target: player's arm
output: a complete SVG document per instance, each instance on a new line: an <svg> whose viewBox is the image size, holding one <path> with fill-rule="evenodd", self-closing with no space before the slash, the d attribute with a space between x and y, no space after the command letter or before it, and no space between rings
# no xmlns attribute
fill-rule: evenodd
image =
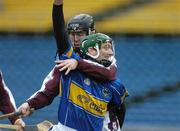
<svg viewBox="0 0 180 131"><path fill-rule="evenodd" d="M66 73L64 74L68 74L71 70L77 69L83 72L87 75L93 79L95 79L97 81L103 82L111 80L114 80L116 78L116 74L117 70L116 64L113 64L109 67L108 68L94 64L82 59L78 60L73 59L69 59L67 60L55 61L57 65L55 66L61 71L66 70Z"/></svg>
<svg viewBox="0 0 180 131"><path fill-rule="evenodd" d="M123 85L119 79L118 79L111 81L111 88L110 89L113 93L113 97L112 101L116 106L117 107L121 107L122 103L126 100L125 99L129 94L127 90L124 85Z"/></svg>
<svg viewBox="0 0 180 131"><path fill-rule="evenodd" d="M109 67L108 68L101 66L95 65L97 64L89 63L89 62L82 59L78 60L77 70L78 69L85 73L90 77L98 81L104 82L105 81L114 80L116 78L117 68L116 64L113 64Z"/></svg>
<svg viewBox="0 0 180 131"><path fill-rule="evenodd" d="M53 99L57 96L59 92L59 87L58 89L59 83L60 73L58 69L54 68L53 69L46 77L43 82L40 90L39 90L30 97L27 101L30 107L33 108L38 109L48 105L52 103Z"/></svg>
<svg viewBox="0 0 180 131"><path fill-rule="evenodd" d="M116 108L116 109L115 113L118 119L120 126L120 128L122 128L125 118L126 110L126 106L124 101L120 106L121 107Z"/></svg>
<svg viewBox="0 0 180 131"><path fill-rule="evenodd" d="M22 112L23 116L28 116L30 113L30 108L39 109L52 103L53 99L57 96L59 92L59 88L58 87L59 83L60 73L58 69L54 68L47 76L44 80L40 90L39 90L35 93L24 103L17 109L21 112Z"/></svg>
<svg viewBox="0 0 180 131"><path fill-rule="evenodd" d="M63 11L63 7L62 0L54 0L54 2L52 14L53 25L55 40L56 38L57 52L60 56L62 54L70 48L71 48L71 47L68 36L65 30L65 24Z"/></svg>
<svg viewBox="0 0 180 131"><path fill-rule="evenodd" d="M63 4L63 0L54 0L54 5L62 5Z"/></svg>
<svg viewBox="0 0 180 131"><path fill-rule="evenodd" d="M9 89L6 85L3 78L2 72L0 70L0 111L1 111L5 114L10 113L16 111L16 107L14 98L10 90ZM24 122L18 117L15 116L8 119L10 120L12 124L16 124L17 122L17 125L22 125L20 126L24 125Z"/></svg>
<svg viewBox="0 0 180 131"><path fill-rule="evenodd" d="M114 100L113 98L114 103L118 103L120 102L119 106L116 106L115 111L115 113L118 118L121 129L122 127L124 122L126 111L125 99L128 95L129 97L129 94L127 90L124 85L120 83L121 84L116 84L118 83L120 82L118 82L114 84L113 87L115 90L112 91L114 91L113 95L114 93Z"/></svg>

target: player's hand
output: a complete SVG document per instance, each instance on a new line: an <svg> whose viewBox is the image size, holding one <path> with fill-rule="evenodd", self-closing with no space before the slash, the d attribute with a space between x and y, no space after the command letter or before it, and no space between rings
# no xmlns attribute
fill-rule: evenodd
<svg viewBox="0 0 180 131"><path fill-rule="evenodd" d="M22 104L18 109L19 112L21 112L23 117L29 116L31 113L29 104L26 102Z"/></svg>
<svg viewBox="0 0 180 131"><path fill-rule="evenodd" d="M63 0L54 0L54 4L57 5L61 5L63 2Z"/></svg>
<svg viewBox="0 0 180 131"><path fill-rule="evenodd" d="M14 125L18 125L19 127L20 128L15 131L23 131L23 129L25 126L25 124L23 120L19 118L20 119L17 119L14 123Z"/></svg>
<svg viewBox="0 0 180 131"><path fill-rule="evenodd" d="M72 70L76 69L76 68L78 64L77 60L73 59L67 59L65 60L59 60L55 61L56 65L57 68L61 71L66 70L65 75L66 75Z"/></svg>

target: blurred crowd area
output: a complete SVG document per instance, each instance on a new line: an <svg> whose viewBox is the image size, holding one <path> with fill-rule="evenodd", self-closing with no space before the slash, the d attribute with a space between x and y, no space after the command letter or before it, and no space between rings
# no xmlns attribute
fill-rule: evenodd
<svg viewBox="0 0 180 131"><path fill-rule="evenodd" d="M86 2L83 0L76 0L76 2L69 0L65 0L64 3L64 9L65 17L66 21L74 15L81 13L87 13L93 15L95 19L96 23L96 27L99 32L121 34L139 34L143 33L148 34L170 34L172 35L180 33L180 0L86 0ZM44 33L51 32L52 28L51 13L53 0L31 0L29 1L25 0L1 0L0 5L0 32L10 32L33 33Z"/></svg>
<svg viewBox="0 0 180 131"><path fill-rule="evenodd" d="M113 38L115 45L115 49L118 68L118 72L117 76L121 79L129 91L130 95L127 99L127 113L124 126L122 131L180 131L180 100L180 42L180 0L85 0L64 0L64 10L66 23L72 16L81 13L88 13L94 16L96 23L96 28L98 32L108 33ZM40 88L43 80L54 65L54 57L56 52L55 39L53 38L51 17L53 0L29 0L0 0L0 67L3 72L7 84L14 94L18 106ZM58 97L51 105L34 113L31 117L24 119L28 123L37 123L46 120L57 122L57 117ZM7 121L2 122L7 123Z"/></svg>

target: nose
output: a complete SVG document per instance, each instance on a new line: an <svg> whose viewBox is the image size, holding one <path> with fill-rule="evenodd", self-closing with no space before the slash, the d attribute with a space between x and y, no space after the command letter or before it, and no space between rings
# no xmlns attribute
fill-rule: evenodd
<svg viewBox="0 0 180 131"><path fill-rule="evenodd" d="M109 56L113 56L114 54L114 53L112 49L109 49L108 53L109 51Z"/></svg>
<svg viewBox="0 0 180 131"><path fill-rule="evenodd" d="M74 44L72 45L76 46L79 46L80 42L80 39L78 35L74 34L73 36L73 40L72 40Z"/></svg>
<svg viewBox="0 0 180 131"><path fill-rule="evenodd" d="M79 36L75 34L74 37L75 41L79 41Z"/></svg>

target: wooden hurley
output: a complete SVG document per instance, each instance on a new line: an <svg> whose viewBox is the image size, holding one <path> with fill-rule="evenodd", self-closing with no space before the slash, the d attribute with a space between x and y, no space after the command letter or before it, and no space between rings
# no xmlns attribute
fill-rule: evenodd
<svg viewBox="0 0 180 131"><path fill-rule="evenodd" d="M17 125L5 124L0 124L0 129L7 129L16 130L20 128L21 127Z"/></svg>
<svg viewBox="0 0 180 131"><path fill-rule="evenodd" d="M14 112L6 114L0 115L0 120L12 117L17 116L23 115L21 114L23 113L16 111L18 112ZM34 108L31 108L30 111L32 114L34 112Z"/></svg>
<svg viewBox="0 0 180 131"><path fill-rule="evenodd" d="M22 114L19 112L13 112L11 113L0 115L0 120L8 118L15 116L18 116Z"/></svg>
<svg viewBox="0 0 180 131"><path fill-rule="evenodd" d="M46 120L42 122L37 124L38 125L27 125L24 127L24 131L47 131L54 125L52 123ZM0 129L5 129L16 130L20 129L20 126L16 125L4 124L0 124Z"/></svg>

